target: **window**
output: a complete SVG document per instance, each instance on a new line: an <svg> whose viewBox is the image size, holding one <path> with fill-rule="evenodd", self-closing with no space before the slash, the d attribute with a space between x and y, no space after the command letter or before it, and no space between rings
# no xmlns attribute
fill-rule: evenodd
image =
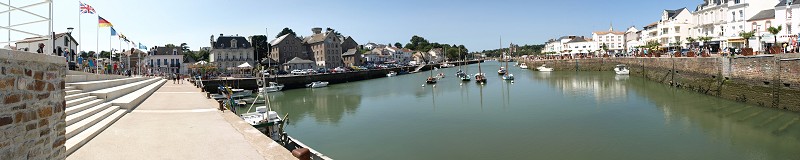
<svg viewBox="0 0 800 160"><path fill-rule="evenodd" d="M764 28L767 28L772 26L771 21L766 21ZM755 25L755 22L754 23ZM766 29L765 30L766 32Z"/></svg>
<svg viewBox="0 0 800 160"><path fill-rule="evenodd" d="M740 1L742 0L734 0L734 4L740 4Z"/></svg>
<svg viewBox="0 0 800 160"><path fill-rule="evenodd" d="M173 54L171 55L177 55L177 49L173 49Z"/></svg>
<svg viewBox="0 0 800 160"><path fill-rule="evenodd" d="M730 13L732 13L732 21L737 21L735 20L736 18L736 12L735 11Z"/></svg>
<svg viewBox="0 0 800 160"><path fill-rule="evenodd" d="M237 40L236 39L232 39L230 43L231 43L231 48L237 48Z"/></svg>
<svg viewBox="0 0 800 160"><path fill-rule="evenodd" d="M739 10L740 20L744 20L744 17L743 10Z"/></svg>
<svg viewBox="0 0 800 160"><path fill-rule="evenodd" d="M69 45L68 42L69 44L69 39L68 38L64 38L64 46L69 46Z"/></svg>

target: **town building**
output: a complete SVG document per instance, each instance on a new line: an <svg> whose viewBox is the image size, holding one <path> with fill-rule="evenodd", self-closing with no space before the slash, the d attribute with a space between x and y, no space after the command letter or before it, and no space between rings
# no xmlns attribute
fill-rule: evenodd
<svg viewBox="0 0 800 160"><path fill-rule="evenodd" d="M690 37L690 28L694 26L694 22L692 13L688 9L684 8L673 10L665 10L662 12L661 19L658 23L656 27L657 28L656 32L657 34L655 39L661 44L661 47L672 49L685 48L686 40L687 37Z"/></svg>
<svg viewBox="0 0 800 160"><path fill-rule="evenodd" d="M426 58L428 58L428 63L440 63L445 61L446 59L445 54L442 48L434 48L427 52L427 54L428 54Z"/></svg>
<svg viewBox="0 0 800 160"><path fill-rule="evenodd" d="M570 56L577 56L582 55L586 56L594 54L596 55L597 51L601 50L600 49L597 42L593 41L582 36L580 37L576 37L566 43L567 44L567 48L566 49L568 52Z"/></svg>
<svg viewBox="0 0 800 160"><path fill-rule="evenodd" d="M767 31L769 27L773 27L773 23L775 19L775 9L767 9L769 10L764 10L758 13L749 19L747 21L746 30L754 32L754 37L749 38L749 47L753 49L754 52L763 51L765 47L767 41L773 41L775 38L769 38L765 39L765 37L772 37L771 33Z"/></svg>
<svg viewBox="0 0 800 160"><path fill-rule="evenodd" d="M344 67L355 66L359 66L363 65L363 61L362 54L355 48L348 50L342 54L342 58L344 62Z"/></svg>
<svg viewBox="0 0 800 160"><path fill-rule="evenodd" d="M568 48L566 43L579 36L571 35L567 35L569 36L563 36L557 39L552 39L548 41L545 45L544 52L548 53L551 55L561 55L561 54L565 55L569 55L570 53L566 52Z"/></svg>
<svg viewBox="0 0 800 160"><path fill-rule="evenodd" d="M254 57L254 51L247 39L244 37L236 35L234 36L226 36L222 34L215 41L213 34L211 37L211 42L212 48L210 52L209 58L210 62L217 66L217 68L223 71L227 71L234 70L238 66L246 63L254 67L256 61Z"/></svg>
<svg viewBox="0 0 800 160"><path fill-rule="evenodd" d="M771 21L771 25L775 27L781 26L782 30L777 34L777 42L779 44L792 42L793 40L797 40L797 37L800 32L799 28L800 28L800 9L800 0L781 0L778 4L774 6L775 12L774 21ZM763 42L770 45L775 43L775 38L771 35L765 35L767 36L762 36Z"/></svg>
<svg viewBox="0 0 800 160"><path fill-rule="evenodd" d="M593 39L597 42L602 50L602 46L606 46L608 50L606 51L609 55L613 55L617 53L622 53L624 50L625 41L624 36L625 36L625 32L621 32L615 31L614 32L613 27L610 27L608 31L596 31L592 33L592 39Z"/></svg>
<svg viewBox="0 0 800 160"><path fill-rule="evenodd" d="M630 26L625 32L624 39L625 40L624 45L624 52L630 55L635 51L638 49L636 47L643 45L641 41L641 34L643 33L634 26Z"/></svg>
<svg viewBox="0 0 800 160"><path fill-rule="evenodd" d="M306 47L303 44L302 40L292 33L288 33L270 42L271 46L270 53L270 58L276 61L281 64L285 63L296 57L303 59L310 59L313 57L306 51Z"/></svg>
<svg viewBox="0 0 800 160"><path fill-rule="evenodd" d="M147 63L147 73L152 74L161 74L180 73L181 69L181 65L184 59L183 54L184 54L182 49L178 47L153 47L144 58L145 63Z"/></svg>
<svg viewBox="0 0 800 160"><path fill-rule="evenodd" d="M747 20L753 17L763 10L776 9L776 18L781 16L778 16L781 4L778 4L778 0L728 0L724 1L720 0L705 0L703 4L698 5L693 15L695 23L691 36L696 37L710 37L711 39L706 46L709 47L712 53L718 52L722 49L727 48L739 48L744 47L745 40L739 36L740 33L748 31L747 26L752 24L748 24ZM782 21L775 24L786 24L790 28L792 26L789 21ZM778 18L775 21L780 21Z"/></svg>
<svg viewBox="0 0 800 160"><path fill-rule="evenodd" d="M335 33L330 31L322 32L322 28L312 28L313 35L305 38L304 41L308 51L313 54L313 59L318 67L327 68L333 68L341 66L344 66L343 61L341 57L342 53L341 44L340 40Z"/></svg>
<svg viewBox="0 0 800 160"><path fill-rule="evenodd" d="M316 63L314 61L302 59L302 58L295 57L289 61L283 64L284 70L286 71L299 70L312 69L316 69L317 67Z"/></svg>

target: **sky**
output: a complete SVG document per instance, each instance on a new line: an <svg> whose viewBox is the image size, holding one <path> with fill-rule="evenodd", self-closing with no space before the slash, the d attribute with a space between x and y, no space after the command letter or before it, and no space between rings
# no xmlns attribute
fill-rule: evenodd
<svg viewBox="0 0 800 160"><path fill-rule="evenodd" d="M639 27L659 20L662 10L686 7L691 10L703 0L530 0L454 1L432 0L377 1L359 0L335 1L301 0L159 0L86 0L80 1L95 7L97 14L78 14L78 0L54 0L54 32L66 32L67 27L74 27L73 35L80 40L82 50L107 50L120 47L117 38L110 39L109 28L97 28L97 15L111 22L116 31L123 34L133 41L150 47L186 43L194 50L209 46L209 36L218 34L247 36L268 34L271 41L282 28L289 27L300 35L309 36L313 27L332 28L347 36L351 36L360 44L371 42L385 44L399 42L406 45L414 34L433 42L452 44L463 44L471 51L498 49L502 44L506 47L509 43L522 44L542 44L549 39L567 35L590 36L592 31L606 31L612 23L614 28L621 31L631 26ZM36 18L12 12L12 22L17 22ZM5 25L9 15L0 13L0 25ZM0 42L10 38L7 33L0 33ZM11 34L11 39L21 39L27 35ZM32 0L13 0L23 2ZM121 48L129 48L123 44Z"/></svg>

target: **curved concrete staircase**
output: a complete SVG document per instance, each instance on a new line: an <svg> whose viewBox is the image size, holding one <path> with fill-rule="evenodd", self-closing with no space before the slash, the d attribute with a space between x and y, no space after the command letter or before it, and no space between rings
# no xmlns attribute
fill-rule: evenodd
<svg viewBox="0 0 800 160"><path fill-rule="evenodd" d="M142 102L166 82L163 78L128 77L115 75L98 75L69 71L65 87L66 115L66 134L67 140L65 144L68 156L96 136Z"/></svg>

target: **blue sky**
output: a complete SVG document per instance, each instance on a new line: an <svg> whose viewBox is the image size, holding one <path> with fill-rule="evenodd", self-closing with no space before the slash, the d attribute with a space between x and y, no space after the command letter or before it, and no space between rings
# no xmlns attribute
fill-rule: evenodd
<svg viewBox="0 0 800 160"><path fill-rule="evenodd" d="M361 44L372 42L387 44L396 42L407 43L414 34L434 42L466 45L472 51L499 48L499 36L503 37L503 43L540 44L548 39L569 34L589 36L592 31L607 30L612 21L616 30L622 30L630 26L640 27L658 20L663 9L694 8L702 0L505 0L483 1L449 1L427 0L383 1L351 0L347 1L288 0L229 0L225 1L195 0L85 0L81 2L92 5L102 17L114 24L116 30L136 42L141 42L149 47L157 45L188 43L194 50L208 45L210 35L242 35L265 34L268 27L271 40L284 27L291 28L300 35L309 35L312 27L333 28L346 35L352 36ZM78 27L78 2L71 0L55 0L54 27L56 32L63 32L68 27ZM84 14L81 18L82 34L75 28L74 35L83 35L82 50L95 50L97 16ZM101 50L109 50L108 28L101 28L99 44ZM119 47L116 38L110 43L115 49Z"/></svg>

